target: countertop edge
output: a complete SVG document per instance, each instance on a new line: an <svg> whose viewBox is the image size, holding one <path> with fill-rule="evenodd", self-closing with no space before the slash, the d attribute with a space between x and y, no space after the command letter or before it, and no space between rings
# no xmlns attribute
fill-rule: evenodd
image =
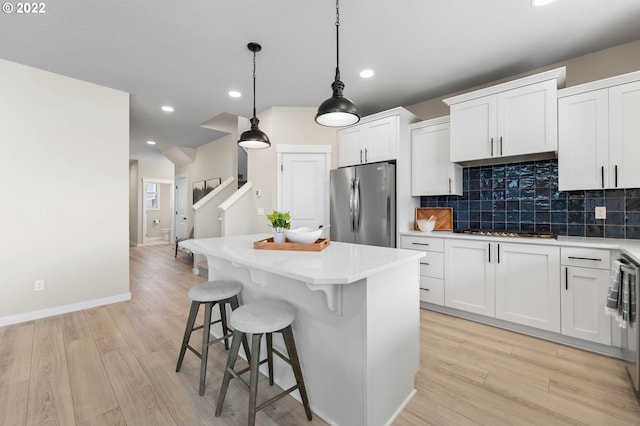
<svg viewBox="0 0 640 426"><path fill-rule="evenodd" d="M555 239L547 238L507 237L497 237L472 235L457 233L450 231L434 231L430 232L412 231L399 232L401 236L454 239L462 239L497 242L527 244L546 245L562 247L574 247L607 249L608 250L619 250L626 254L636 261L640 263L640 240L588 237L559 236Z"/></svg>

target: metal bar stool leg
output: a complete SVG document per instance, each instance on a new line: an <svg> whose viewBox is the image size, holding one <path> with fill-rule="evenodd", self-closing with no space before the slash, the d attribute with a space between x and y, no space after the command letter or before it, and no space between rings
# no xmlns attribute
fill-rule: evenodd
<svg viewBox="0 0 640 426"><path fill-rule="evenodd" d="M221 388L216 407L215 413L215 417L219 417L230 381L232 377L231 371L234 369L242 339L246 340L246 336L241 331L234 331L233 334L231 348L228 357L223 377Z"/></svg>
<svg viewBox="0 0 640 426"><path fill-rule="evenodd" d="M225 302L227 301L223 301L219 303L219 305L221 322L222 330L222 336L226 336L229 332L227 321L226 309ZM229 350L229 343L228 339L224 339L224 342L225 350Z"/></svg>
<svg viewBox="0 0 640 426"><path fill-rule="evenodd" d="M308 420L312 420L312 416L304 382L294 339L291 326L287 326L282 332L284 340L290 361L302 400L306 415Z"/></svg>
<svg viewBox="0 0 640 426"><path fill-rule="evenodd" d="M267 353L268 375L270 387L274 384L273 378L274 374L273 373L273 338L272 333L266 333Z"/></svg>
<svg viewBox="0 0 640 426"><path fill-rule="evenodd" d="M182 344L176 368L176 372L180 371L191 334L196 319L200 304L199 302L193 301L191 304L190 312L188 318L186 326Z"/></svg>
<svg viewBox="0 0 640 426"><path fill-rule="evenodd" d="M201 356L200 382L199 391L200 396L204 395L206 374L207 366L209 343L210 335L211 319L212 309L216 302L206 302L205 305L205 315L203 327L202 347Z"/></svg>
<svg viewBox="0 0 640 426"><path fill-rule="evenodd" d="M253 355L250 366L250 378L249 401L248 424L250 426L255 425L255 421L257 400L258 378L259 374L260 342L263 334L252 334L252 345L251 352Z"/></svg>
<svg viewBox="0 0 640 426"><path fill-rule="evenodd" d="M247 359L247 361L250 365L251 359L251 354L249 348L248 341L247 337L245 333L242 333L242 343ZM237 309L239 306L239 302L237 296L233 296L229 301L230 305L231 305L232 311ZM234 334L234 339L235 337L235 332Z"/></svg>

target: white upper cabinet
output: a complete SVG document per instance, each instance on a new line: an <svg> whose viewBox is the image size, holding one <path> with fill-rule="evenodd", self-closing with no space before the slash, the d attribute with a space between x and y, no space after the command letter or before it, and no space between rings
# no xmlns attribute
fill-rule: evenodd
<svg viewBox="0 0 640 426"><path fill-rule="evenodd" d="M416 123L411 126L411 196L462 195L463 191L462 184L462 167L450 161L450 132L449 117L435 119Z"/></svg>
<svg viewBox="0 0 640 426"><path fill-rule="evenodd" d="M450 98L443 100L450 106L451 134L451 162L464 162L557 151L557 87L564 85L565 69L561 68L547 72Z"/></svg>
<svg viewBox="0 0 640 426"><path fill-rule="evenodd" d="M397 159L398 154L399 134L399 117L395 115L356 125L343 129L339 130L339 167L375 162L393 160Z"/></svg>
<svg viewBox="0 0 640 426"><path fill-rule="evenodd" d="M563 191L620 188L634 188L640 186L640 169L636 166L640 154L640 76L640 72L573 87L560 92L558 101L559 155L559 189Z"/></svg>

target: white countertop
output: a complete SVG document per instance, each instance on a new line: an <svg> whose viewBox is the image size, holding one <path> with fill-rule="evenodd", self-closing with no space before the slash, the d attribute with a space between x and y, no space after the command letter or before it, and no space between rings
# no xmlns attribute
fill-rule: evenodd
<svg viewBox="0 0 640 426"><path fill-rule="evenodd" d="M424 252L409 250L337 242L331 241L329 246L320 252L310 251L253 249L253 242L269 237L269 234L252 234L237 236L188 240L183 241L178 244L197 254L209 255L241 265L277 274L312 284L348 284L392 268L403 263L420 259L425 256Z"/></svg>
<svg viewBox="0 0 640 426"><path fill-rule="evenodd" d="M619 250L623 252L640 264L640 240L632 239L599 238L591 237L558 236L557 239L545 238L517 237L496 237L455 233L451 231L435 231L431 232L409 231L400 233L400 235L440 238L448 238L493 241L509 243L520 243L550 245L571 247L598 248L612 250Z"/></svg>

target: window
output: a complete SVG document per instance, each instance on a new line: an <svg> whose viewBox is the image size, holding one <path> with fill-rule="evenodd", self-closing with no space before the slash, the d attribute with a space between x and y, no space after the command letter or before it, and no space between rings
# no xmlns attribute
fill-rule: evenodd
<svg viewBox="0 0 640 426"><path fill-rule="evenodd" d="M145 183L145 210L159 210L159 200L158 183Z"/></svg>

